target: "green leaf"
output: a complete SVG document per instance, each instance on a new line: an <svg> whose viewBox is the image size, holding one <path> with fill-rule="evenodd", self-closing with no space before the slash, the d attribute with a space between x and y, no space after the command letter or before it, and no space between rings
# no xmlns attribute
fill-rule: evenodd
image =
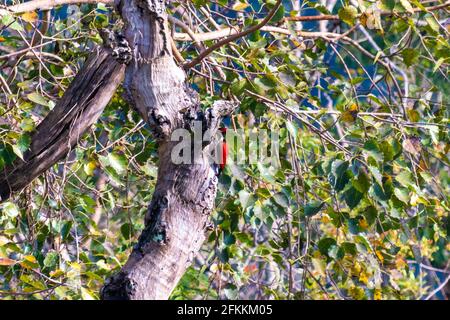
<svg viewBox="0 0 450 320"><path fill-rule="evenodd" d="M70 233L71 228L73 223L72 221L68 221L64 223L61 228L61 236L63 240L66 240L68 236Z"/></svg>
<svg viewBox="0 0 450 320"><path fill-rule="evenodd" d="M23 31L23 28L21 24L19 24L14 16L8 12L4 11L3 10L0 14L1 18L1 22L3 26L8 26L10 29L18 31Z"/></svg>
<svg viewBox="0 0 450 320"><path fill-rule="evenodd" d="M57 253L52 251L52 252L47 253L47 254L43 262L44 266L49 268L53 268L57 265L59 258L58 254Z"/></svg>
<svg viewBox="0 0 450 320"><path fill-rule="evenodd" d="M254 202L253 195L243 189L244 190L239 191L238 195L239 197L239 201L241 205L243 210L252 205L253 205Z"/></svg>
<svg viewBox="0 0 450 320"><path fill-rule="evenodd" d="M27 97L29 100L33 102L44 106L48 106L48 100L45 98L40 94L36 92L34 92L29 94L28 93Z"/></svg>
<svg viewBox="0 0 450 320"><path fill-rule="evenodd" d="M372 206L368 206L370 207L365 208L362 212L366 220L369 225L373 225L376 221L378 214L378 212L376 208Z"/></svg>
<svg viewBox="0 0 450 320"><path fill-rule="evenodd" d="M12 148L14 152L17 156L23 160L23 153L28 150L29 147L31 143L31 139L29 135L25 134L18 139L17 144L12 146Z"/></svg>
<svg viewBox="0 0 450 320"><path fill-rule="evenodd" d="M328 256L333 259L338 260L342 259L344 257L345 253L344 249L336 245L332 245L328 250Z"/></svg>
<svg viewBox="0 0 450 320"><path fill-rule="evenodd" d="M130 238L131 234L131 225L128 223L124 223L121 227L120 229L121 233L124 238L124 239L128 240Z"/></svg>
<svg viewBox="0 0 450 320"><path fill-rule="evenodd" d="M439 59L436 63L433 69L433 73L435 73L448 58L449 57L443 57Z"/></svg>
<svg viewBox="0 0 450 320"><path fill-rule="evenodd" d="M270 22L271 23L277 23L282 19L283 19L285 14L285 10L283 5L281 5L278 9L277 11L272 18Z"/></svg>
<svg viewBox="0 0 450 320"><path fill-rule="evenodd" d="M242 94L246 86L247 82L247 80L246 79L242 79L240 80L236 80L231 84L230 88L233 94L238 95Z"/></svg>
<svg viewBox="0 0 450 320"><path fill-rule="evenodd" d="M370 188L371 184L370 180L367 174L362 170L361 170L356 178L353 179L352 182L353 187L358 191L363 194L367 192Z"/></svg>
<svg viewBox="0 0 450 320"><path fill-rule="evenodd" d="M96 299L93 293L87 289L83 287L80 288L81 292L81 296L82 300L96 300Z"/></svg>
<svg viewBox="0 0 450 320"><path fill-rule="evenodd" d="M438 23L437 23L435 19L431 14L427 14L425 17L425 19L428 24L435 32L439 32L440 31L440 27Z"/></svg>
<svg viewBox="0 0 450 320"><path fill-rule="evenodd" d="M289 206L289 200L286 196L285 194L280 192L280 193L275 194L273 197L276 203L282 207L284 208L288 208Z"/></svg>
<svg viewBox="0 0 450 320"><path fill-rule="evenodd" d="M21 159L24 160L23 158L23 154L21 149L16 145L12 145L12 149L15 154Z"/></svg>
<svg viewBox="0 0 450 320"><path fill-rule="evenodd" d="M4 202L2 206L2 211L8 215L8 216L13 218L19 215L19 210L15 204L11 202Z"/></svg>
<svg viewBox="0 0 450 320"><path fill-rule="evenodd" d="M35 126L33 119L27 118L21 122L20 127L22 130L26 132L30 132L34 130Z"/></svg>
<svg viewBox="0 0 450 320"><path fill-rule="evenodd" d="M363 197L363 193L360 192L353 187L352 187L345 191L344 196L345 201L349 207L351 209L355 208L360 202L361 201Z"/></svg>
<svg viewBox="0 0 450 320"><path fill-rule="evenodd" d="M414 185L412 174L408 171L405 170L401 172L395 177L395 180L401 184L402 186L407 188L408 187L412 185Z"/></svg>
<svg viewBox="0 0 450 320"><path fill-rule="evenodd" d="M335 239L331 238L324 238L319 241L318 246L320 253L326 256L328 256L329 253L328 252L331 247L336 245L337 244Z"/></svg>
<svg viewBox="0 0 450 320"><path fill-rule="evenodd" d="M395 196L401 201L407 204L409 204L410 200L409 192L407 189L401 188L395 188L394 191Z"/></svg>
<svg viewBox="0 0 450 320"><path fill-rule="evenodd" d="M382 0L380 8L384 10L392 11L394 8L396 4L396 1L394 0Z"/></svg>
<svg viewBox="0 0 450 320"><path fill-rule="evenodd" d="M108 10L108 9L104 3L98 3L97 5L97 9L103 11L107 12Z"/></svg>
<svg viewBox="0 0 450 320"><path fill-rule="evenodd" d="M109 164L116 172L120 174L125 172L127 168L127 158L122 154L114 153L110 153L109 155L108 153L108 158Z"/></svg>
<svg viewBox="0 0 450 320"><path fill-rule="evenodd" d="M364 147L365 153L369 156L370 156L379 162L383 162L384 158L383 154L380 149L377 142L373 139L372 139L370 140L369 140L365 143L363 149Z"/></svg>
<svg viewBox="0 0 450 320"><path fill-rule="evenodd" d="M333 186L336 191L340 191L344 189L345 185L348 183L349 179L347 175L347 170L349 166L349 162L347 161L343 161L338 159L333 162L331 168L332 176L331 174L330 181L331 185Z"/></svg>
<svg viewBox="0 0 450 320"><path fill-rule="evenodd" d="M235 236L231 233L227 232L224 232L224 238L223 243L227 246L233 245L236 241L236 240Z"/></svg>
<svg viewBox="0 0 450 320"><path fill-rule="evenodd" d="M406 48L401 52L404 63L409 67L417 63L419 55L419 52L415 49L410 48Z"/></svg>
<svg viewBox="0 0 450 320"><path fill-rule="evenodd" d="M274 173L275 175L274 168L272 167L268 167L264 165L260 162L258 162L257 166L261 176L264 180L270 183L276 183L275 179L274 178Z"/></svg>
<svg viewBox="0 0 450 320"><path fill-rule="evenodd" d="M345 252L351 255L356 255L357 253L357 249L355 244L350 242L343 242L341 245Z"/></svg>
<svg viewBox="0 0 450 320"><path fill-rule="evenodd" d="M371 173L373 177L380 187L382 188L383 185L382 180L382 176L378 168L377 168L373 166L368 166L369 170Z"/></svg>

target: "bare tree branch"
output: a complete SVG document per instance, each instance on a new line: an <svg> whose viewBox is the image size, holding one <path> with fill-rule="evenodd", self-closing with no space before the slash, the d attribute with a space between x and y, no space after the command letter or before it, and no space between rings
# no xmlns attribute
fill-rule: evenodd
<svg viewBox="0 0 450 320"><path fill-rule="evenodd" d="M204 51L200 53L197 57L190 62L184 65L185 69L189 69L202 61L206 57L213 52L223 46L231 42L243 37L256 31L260 29L269 22L278 10L283 0L278 0L272 9L264 19L260 23L241 32L230 36L216 43Z"/></svg>

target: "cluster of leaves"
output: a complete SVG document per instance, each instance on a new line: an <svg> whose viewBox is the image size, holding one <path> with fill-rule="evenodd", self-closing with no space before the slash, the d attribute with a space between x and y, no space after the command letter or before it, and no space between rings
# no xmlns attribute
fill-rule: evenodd
<svg viewBox="0 0 450 320"><path fill-rule="evenodd" d="M418 267L417 262L429 263L438 268L446 269L448 258L448 181L448 68L442 68L448 53L448 38L436 29L430 14L421 14L419 21L427 21L420 25L409 16L395 17L384 14L382 21L380 12L407 12L409 2L382 1L376 4L364 2L364 6L357 8L350 4L334 10L349 28L359 23L374 31L372 36L379 49L367 42L362 45L375 56L369 57L347 44L337 44L334 52L325 39L319 37L309 43L294 34L294 22L289 25L291 37L271 33L262 30L251 35L232 48L225 47L214 57L218 63L233 65L232 69L224 70L227 83L221 86L221 91L237 96L242 102L239 113L232 118L232 128L253 131L267 129L280 134L280 167L230 164L221 181L221 192L217 200L217 210L213 217L216 227L205 250L209 257L201 263L197 275L210 274L210 280L222 298L259 298L263 297L329 299L422 299L436 284L433 274ZM392 55L394 62L409 76L410 101L396 97L390 73L376 62L382 55ZM182 282L173 297L198 298L198 292L184 291L197 287L199 283ZM248 11L244 24L254 24L250 3L237 2L232 9ZM208 97L208 82L201 76L193 77L193 81ZM323 7L312 2L308 5L325 14L332 14ZM285 6L281 17L298 15ZM382 113L399 114L397 120L380 117ZM399 38L409 37L405 44L399 44ZM260 9L259 4L251 2L255 12ZM423 97L427 93L437 101L430 101ZM328 131L335 140L325 139ZM192 279L192 269L185 278ZM262 97L275 102L268 104ZM303 48L300 55L295 48ZM402 104L406 105L403 118Z"/></svg>
<svg viewBox="0 0 450 320"><path fill-rule="evenodd" d="M80 140L79 147L43 176L35 180L29 188L16 197L1 204L0 227L0 297L24 299L33 298L60 299L96 299L100 288L107 276L126 261L134 241L143 228L143 216L150 201L156 178L156 146L140 118L122 101L121 92L117 92L94 128ZM48 60L44 54L41 61L25 55L2 60L2 76L7 78L9 71L17 72L10 85L11 95L2 95L1 113L6 121L1 125L0 168L9 165L29 147L30 133L53 107L79 69L90 48L101 41L96 30L109 26L111 16L102 4L97 7L84 6L66 6L54 11L47 32L50 39L42 39L43 43L50 42L37 52L56 52L61 60ZM14 19L17 29L27 34L32 34L33 26L42 24L43 16L32 20L6 15L3 19ZM2 45L20 49L24 44L16 35L15 30L5 29L2 35Z"/></svg>
<svg viewBox="0 0 450 320"><path fill-rule="evenodd" d="M324 33L311 35L297 32L318 31L320 22L299 23L283 19L301 14L286 1L269 23L273 26L285 26L286 32L273 32L263 29L221 48L189 74L189 80L199 93L205 107L220 98L238 97L241 107L226 123L232 129L245 129L246 135L263 129L279 133L279 166L268 163L241 164L234 161L238 149L230 150L229 164L220 178L220 185L212 220L214 228L202 250L173 293L172 298L383 299L423 299L444 280L448 263L449 162L448 33L440 12L415 12L423 6L419 1L382 1L340 1L330 9L319 1L303 1L302 14L336 14L342 20L338 23L328 22L325 32L346 35L334 40ZM0 297L14 299L96 299L104 279L123 264L143 227L143 218L156 181L157 159L156 145L142 122L123 100L119 91L98 122L67 157L29 187L0 206ZM52 11L48 29L39 52L55 53L62 61L43 55L41 60L25 53L8 57L8 52L20 50L33 35L35 28L43 23L45 15L2 16L0 75L8 85L1 92L0 111L5 121L1 123L0 168L10 164L29 147L29 134L53 106L77 71L89 48L100 41L97 30L117 23L112 12L102 5L66 6ZM220 1L211 6L211 17L221 26L251 27L274 5L275 1ZM198 53L194 43L180 43L178 47L185 59L193 59ZM216 65L221 66L224 77L205 78ZM193 11L210 3L200 0L186 3ZM214 44L213 40L204 42L205 47ZM196 32L205 31L200 23Z"/></svg>

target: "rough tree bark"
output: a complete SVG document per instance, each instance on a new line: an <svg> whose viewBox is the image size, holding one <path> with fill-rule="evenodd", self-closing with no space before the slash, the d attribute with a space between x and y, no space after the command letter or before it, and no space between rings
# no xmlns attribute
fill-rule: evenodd
<svg viewBox="0 0 450 320"><path fill-rule="evenodd" d="M24 156L23 160L18 158L13 164L5 168L0 176L0 201L6 200L12 192L20 191L38 176L47 170L60 159L67 155L70 150L76 145L82 135L96 122L123 79L125 66L117 61L113 56L111 48L98 47L92 52L75 78L61 99L50 113L37 127L31 137L31 146Z"/></svg>
<svg viewBox="0 0 450 320"><path fill-rule="evenodd" d="M224 102L216 103L212 108L202 111L197 95L186 83L184 71L176 65L172 56L165 4L164 0L131 0L117 2L116 7L125 22L124 34L132 51L132 60L127 66L124 86L128 100L140 113L150 126L154 136L159 141L159 167L157 183L145 220L145 228L125 265L121 271L107 280L101 292L102 299L167 299L203 243L209 214L213 208L217 185L217 177L207 158L208 148L213 144L204 144L199 147L205 150L194 159L195 163L176 165L171 160L172 149L177 143L170 140L171 134L175 129L182 128L193 132L195 120L202 122L202 132L209 130L212 135L216 132L221 116L231 111L233 104Z"/></svg>
<svg viewBox="0 0 450 320"><path fill-rule="evenodd" d="M216 169L209 162L208 156L215 141L206 142L196 141L193 151L200 149L200 153L193 152L193 164L175 165L171 158L172 151L177 142L170 139L175 129L183 128L193 133L198 123L202 124L201 135L209 131L209 136L214 137L222 117L232 112L235 107L234 103L219 101L210 108L202 110L197 93L187 85L185 71L176 64L172 56L170 34L164 0L118 0L115 4L125 23L124 36L105 31L103 37L111 48L101 48L91 55L61 100L37 128L32 137L32 144L23 161L19 159L4 171L0 181L0 191L3 201L13 192L20 190L64 156L75 146L79 138L97 119L121 82L126 64L124 87L125 97L149 125L154 136L159 142L159 165L157 185L145 219L145 228L125 265L118 273L107 280L101 292L102 299L167 299L204 242L209 215L213 208L217 185Z"/></svg>

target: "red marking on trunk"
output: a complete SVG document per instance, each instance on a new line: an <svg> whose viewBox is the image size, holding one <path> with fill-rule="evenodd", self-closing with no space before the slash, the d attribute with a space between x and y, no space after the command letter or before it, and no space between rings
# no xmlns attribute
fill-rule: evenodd
<svg viewBox="0 0 450 320"><path fill-rule="evenodd" d="M222 157L220 165L221 170L223 170L225 168L227 160L227 154L228 152L227 145L226 141L223 141L222 144Z"/></svg>
<svg viewBox="0 0 450 320"><path fill-rule="evenodd" d="M228 149L227 147L226 136L227 128L223 127L224 128L219 128L219 130L222 134L223 138L222 145L222 157L220 165L220 169L222 170L225 168L227 160Z"/></svg>

